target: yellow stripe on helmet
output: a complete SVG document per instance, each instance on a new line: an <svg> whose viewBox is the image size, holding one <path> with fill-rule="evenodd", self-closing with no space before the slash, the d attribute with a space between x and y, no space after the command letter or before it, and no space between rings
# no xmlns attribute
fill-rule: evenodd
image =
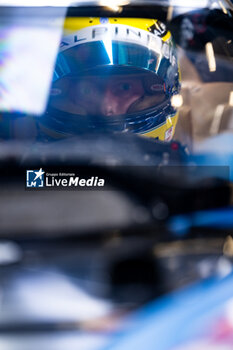
<svg viewBox="0 0 233 350"><path fill-rule="evenodd" d="M158 20L154 19L132 18L111 18L89 17L69 17L65 19L64 26L64 34L65 36L73 33L84 28L92 26L99 25L103 24L103 21L106 19L107 23L114 24L128 25L136 28L150 32L151 32L150 28L154 26L157 27ZM171 36L170 32L166 32L165 36L162 36L162 40L165 41L169 40Z"/></svg>
<svg viewBox="0 0 233 350"><path fill-rule="evenodd" d="M176 125L178 118L178 113L176 113L173 117L169 117L163 125L159 126L153 130L144 133L140 133L140 135L147 137L153 138L157 138L160 140L165 141L169 141L173 137L175 130Z"/></svg>

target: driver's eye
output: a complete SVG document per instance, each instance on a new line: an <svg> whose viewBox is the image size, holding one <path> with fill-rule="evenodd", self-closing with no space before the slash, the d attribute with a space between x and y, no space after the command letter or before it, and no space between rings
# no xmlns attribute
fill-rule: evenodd
<svg viewBox="0 0 233 350"><path fill-rule="evenodd" d="M90 94L88 93L92 92L93 88L91 85L84 83L82 84L80 84L79 89L79 90L82 95Z"/></svg>
<svg viewBox="0 0 233 350"><path fill-rule="evenodd" d="M95 84L87 82L80 82L77 87L77 91L82 97L86 97L90 95L96 94L98 89L97 88L95 85Z"/></svg>
<svg viewBox="0 0 233 350"><path fill-rule="evenodd" d="M131 84L127 83L123 83L120 85L120 89L123 91L129 91L131 88Z"/></svg>
<svg viewBox="0 0 233 350"><path fill-rule="evenodd" d="M84 95L89 94L90 90L88 87L82 87L80 90L81 95Z"/></svg>
<svg viewBox="0 0 233 350"><path fill-rule="evenodd" d="M129 93L132 91L132 85L130 83L126 82L122 82L118 84L113 87L113 93L116 95L128 94Z"/></svg>

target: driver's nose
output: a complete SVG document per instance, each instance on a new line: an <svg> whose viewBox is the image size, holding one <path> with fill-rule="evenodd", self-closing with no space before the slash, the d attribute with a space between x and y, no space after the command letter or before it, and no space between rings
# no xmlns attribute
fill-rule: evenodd
<svg viewBox="0 0 233 350"><path fill-rule="evenodd" d="M109 87L108 86L105 90L101 108L101 111L102 115L107 116L117 115L121 113L120 112L119 99L113 93Z"/></svg>

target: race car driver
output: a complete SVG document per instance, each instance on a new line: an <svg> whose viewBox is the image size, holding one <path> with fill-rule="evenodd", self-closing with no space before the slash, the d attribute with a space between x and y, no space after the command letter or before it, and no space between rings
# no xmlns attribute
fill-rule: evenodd
<svg viewBox="0 0 233 350"><path fill-rule="evenodd" d="M131 132L167 141L171 139L174 133L177 120L177 111L171 106L171 99L173 95L178 94L180 86L179 79L179 72L175 47L170 33L166 29L165 25L156 20L147 19L119 18L71 18L66 19L64 27L64 33L56 63L53 78L47 112L39 121L38 126L39 134L54 139L58 139L92 130L104 130L116 132Z"/></svg>

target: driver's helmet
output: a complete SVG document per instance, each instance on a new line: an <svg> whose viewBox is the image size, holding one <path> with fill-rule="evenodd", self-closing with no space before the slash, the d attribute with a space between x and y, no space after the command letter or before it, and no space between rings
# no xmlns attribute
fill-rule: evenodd
<svg viewBox="0 0 233 350"><path fill-rule="evenodd" d="M40 124L43 130L55 137L74 135L86 130L106 130L116 132L131 132L163 140L170 140L173 136L177 119L177 112L170 101L174 95L179 93L179 72L176 51L171 35L164 24L157 20L147 19L121 18L71 18L66 19L64 26L64 33L57 58L46 116Z"/></svg>

